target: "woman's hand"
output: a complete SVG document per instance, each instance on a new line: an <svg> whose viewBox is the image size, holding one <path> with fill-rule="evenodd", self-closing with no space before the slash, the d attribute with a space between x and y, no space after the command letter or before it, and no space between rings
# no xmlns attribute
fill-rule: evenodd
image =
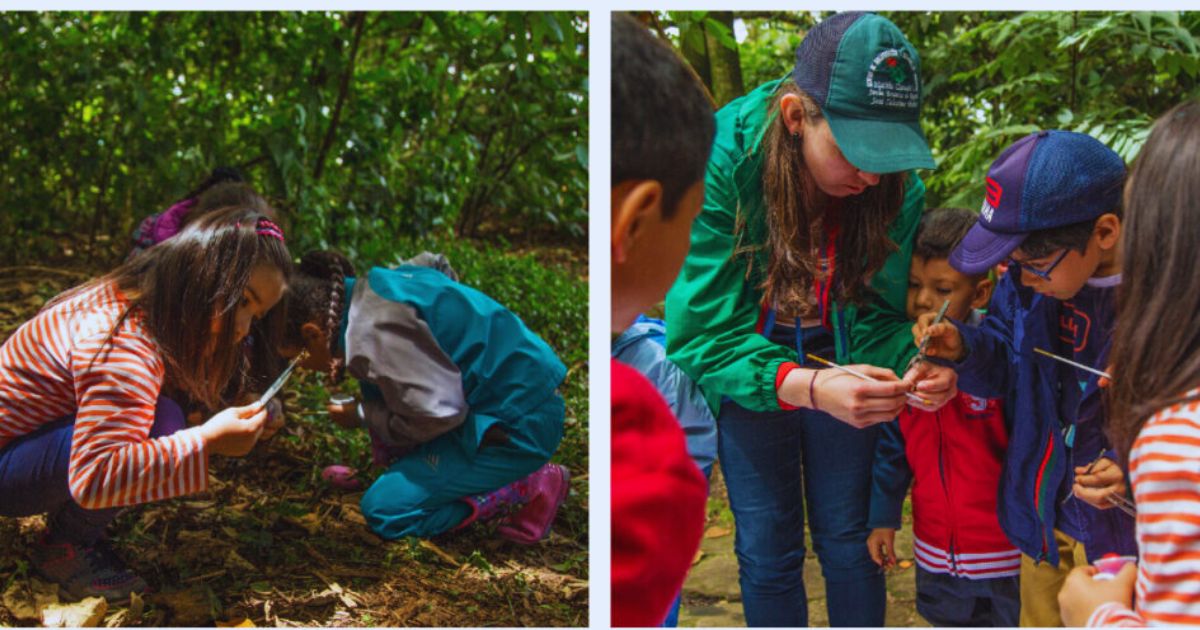
<svg viewBox="0 0 1200 630"><path fill-rule="evenodd" d="M889 528L874 528L867 539L868 550L871 558L881 569L885 570L895 566L897 562L894 543L896 530Z"/></svg>
<svg viewBox="0 0 1200 630"><path fill-rule="evenodd" d="M935 325L931 325L937 314L930 311L919 316L912 329L914 342L918 347L927 334L929 337L929 341L926 347L926 356L936 357L956 362L961 361L965 355L965 349L960 332L954 324L944 321Z"/></svg>
<svg viewBox="0 0 1200 630"><path fill-rule="evenodd" d="M1106 499L1111 494L1124 494L1127 489L1123 472L1117 464L1108 458L1101 458L1092 468L1089 473L1087 465L1074 468L1075 478L1073 492L1076 497L1099 509L1109 509L1115 505Z"/></svg>
<svg viewBox="0 0 1200 630"><path fill-rule="evenodd" d="M908 403L914 407L927 411L934 411L938 410L957 395L957 372L951 368L940 366L924 360L916 364L905 374L904 381L913 383L913 391L931 404L927 405L909 399Z"/></svg>
<svg viewBox="0 0 1200 630"><path fill-rule="evenodd" d="M889 421L897 416L908 401L906 395L911 383L899 379L889 370L868 365L845 366L877 379L878 382L867 381L845 372L834 369L816 370L815 383L812 369L794 369L786 376L778 394L781 399L793 405L822 411L856 428L863 428L876 424Z"/></svg>
<svg viewBox="0 0 1200 630"><path fill-rule="evenodd" d="M334 422L344 428L351 429L360 427L360 419L358 413L359 400L355 398L349 402L340 404L330 403L327 404L327 410Z"/></svg>
<svg viewBox="0 0 1200 630"><path fill-rule="evenodd" d="M1096 580L1092 577L1098 570L1092 566L1076 567L1067 577L1058 595L1061 615L1066 627L1081 627L1085 625L1092 614L1102 604L1114 602L1131 608L1136 574L1136 564L1130 563L1124 566L1112 580Z"/></svg>
<svg viewBox="0 0 1200 630"><path fill-rule="evenodd" d="M228 408L213 416L200 427L201 436L210 452L221 455L238 457L243 456L251 450L263 432L267 416L266 406L254 403L248 406Z"/></svg>

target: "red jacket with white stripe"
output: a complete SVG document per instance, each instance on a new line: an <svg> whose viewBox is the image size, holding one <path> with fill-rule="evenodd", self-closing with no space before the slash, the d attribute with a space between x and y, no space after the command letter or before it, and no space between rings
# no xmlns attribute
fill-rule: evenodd
<svg viewBox="0 0 1200 630"><path fill-rule="evenodd" d="M915 560L926 571L974 579L984 579L1014 576L1020 572L1020 553L1002 532L997 515L997 497L1008 436L1000 401L979 399L962 392L935 413L907 407L896 420L882 426L875 456L869 527L899 529L902 504L911 479Z"/></svg>
<svg viewBox="0 0 1200 630"><path fill-rule="evenodd" d="M75 501L88 510L132 505L204 491L207 486L207 453L198 426L152 440L149 436L165 371L157 346L136 310L117 325L130 302L110 283L101 283L48 307L20 327L0 348L0 448L48 423L74 413L68 486Z"/></svg>

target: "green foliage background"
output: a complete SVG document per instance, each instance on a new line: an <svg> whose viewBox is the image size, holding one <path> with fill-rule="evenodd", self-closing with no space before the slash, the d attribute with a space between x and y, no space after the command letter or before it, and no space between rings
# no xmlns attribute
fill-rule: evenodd
<svg viewBox="0 0 1200 630"><path fill-rule="evenodd" d="M463 280L511 309L551 345L571 371L562 389L568 409L564 441L555 458L580 474L587 470L587 236L587 14L583 12L480 13L198 12L80 13L0 13L0 264L79 266L98 276L125 257L131 230L144 216L164 210L203 180L215 166L238 166L289 222L288 246L295 256L320 247L346 252L360 270L430 250L446 253ZM311 435L328 435L325 447L366 468L369 458L361 437L331 427L322 412L297 419L315 424ZM586 549L586 483L574 485L565 531ZM304 408L321 409L327 393L314 378Z"/></svg>
<svg viewBox="0 0 1200 630"><path fill-rule="evenodd" d="M922 122L939 168L921 173L928 186L928 205L979 208L983 197L983 178L987 168L1004 147L1035 129L1056 128L1088 133L1109 145L1129 163L1136 157L1154 119L1179 102L1198 95L1200 12L1053 12L880 12L897 24L921 54L924 98ZM733 12L745 24L747 36L738 46L744 91L791 72L795 50L807 29L829 13ZM683 50L698 43L692 31L701 22L708 31L721 28L703 12L674 12L654 16L664 33Z"/></svg>
<svg viewBox="0 0 1200 630"><path fill-rule="evenodd" d="M238 165L291 220L294 251L335 246L362 264L389 259L397 237L435 233L478 238L498 233L584 247L586 228L587 23L585 13L507 13L160 12L154 13L0 13L0 260L59 254L63 246L49 237L84 237L88 250L109 241L122 255L131 228L144 216L163 209L198 184L215 165Z"/></svg>

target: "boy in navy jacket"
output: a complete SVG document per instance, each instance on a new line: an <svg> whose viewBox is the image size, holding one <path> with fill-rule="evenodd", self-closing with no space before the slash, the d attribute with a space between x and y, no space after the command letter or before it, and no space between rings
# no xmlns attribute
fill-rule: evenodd
<svg viewBox="0 0 1200 630"><path fill-rule="evenodd" d="M1037 348L1098 369L1104 368L1111 342L1116 290L1120 282L1120 206L1126 166L1117 154L1088 135L1062 131L1041 131L1023 138L1004 151L988 170L986 199L978 222L951 255L950 263L965 274L979 273L1007 259L1010 269L999 282L983 324L977 329L955 322L930 326L932 316L920 317L913 335L930 334L929 355L952 361L959 374L959 389L983 398L1003 398L1011 432L999 500L1000 523L1010 540L1023 551L1021 575L1021 625L1056 626L1061 624L1056 596L1081 544L1089 561L1108 553L1135 555L1134 520L1112 508L1108 495L1126 492L1124 477L1102 431L1104 413L1097 376L1034 352Z"/></svg>

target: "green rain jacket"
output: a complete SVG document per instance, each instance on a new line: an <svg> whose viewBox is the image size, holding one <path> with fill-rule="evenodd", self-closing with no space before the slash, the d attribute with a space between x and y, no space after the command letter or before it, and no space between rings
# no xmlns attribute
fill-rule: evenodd
<svg viewBox="0 0 1200 630"><path fill-rule="evenodd" d="M781 364L791 361L799 363L795 350L773 343L757 331L764 297L760 289L767 267L767 229L761 170L770 103L781 80L766 83L726 105L716 114L717 132L707 168L703 209L692 226L690 250L677 281L667 295L665 313L669 359L679 365L700 387L716 416L725 397L753 411L780 410L774 379ZM870 281L877 294L862 308L834 303L832 316L838 363L867 363L901 372L916 350L906 314L906 293L913 242L924 204L925 186L914 171L909 178L901 211L889 229L889 236L899 247Z"/></svg>

